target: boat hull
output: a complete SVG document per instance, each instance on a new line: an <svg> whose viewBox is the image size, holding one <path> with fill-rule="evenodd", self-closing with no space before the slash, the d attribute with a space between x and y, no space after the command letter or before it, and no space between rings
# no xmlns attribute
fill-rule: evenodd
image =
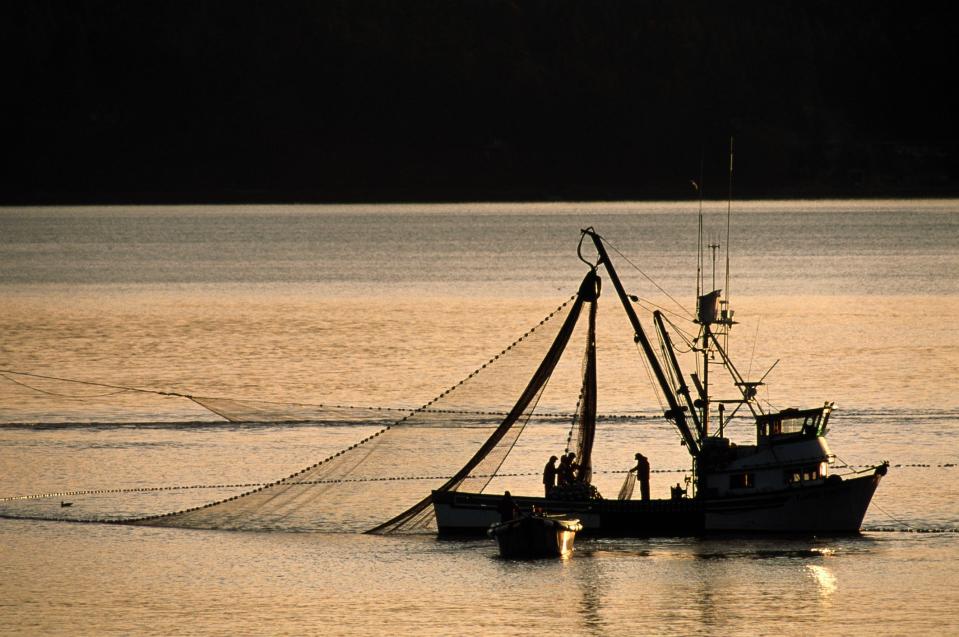
<svg viewBox="0 0 959 637"><path fill-rule="evenodd" d="M715 533L739 533L836 534L858 533L869 504L882 475L878 472L866 476L813 486L805 486L761 494L710 499L638 500L598 500L574 502L512 496L523 511L536 505L552 515L563 515L579 519L583 528L580 535L596 537L648 537L693 536ZM474 493L434 492L433 503L439 535L444 536L483 535L499 518L497 507L501 496Z"/></svg>
<svg viewBox="0 0 959 637"><path fill-rule="evenodd" d="M523 517L495 524L490 527L488 533L497 540L501 556L507 558L523 558L562 557L572 554L576 532L582 528L578 520L560 519L561 520L538 517Z"/></svg>

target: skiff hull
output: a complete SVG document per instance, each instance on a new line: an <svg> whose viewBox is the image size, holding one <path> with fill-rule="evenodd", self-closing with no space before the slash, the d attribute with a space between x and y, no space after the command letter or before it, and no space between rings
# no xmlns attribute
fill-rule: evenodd
<svg viewBox="0 0 959 637"><path fill-rule="evenodd" d="M581 535L596 537L629 537L692 536L716 533L844 534L858 533L869 504L882 475L877 473L837 482L753 495L711 499L639 500L598 500L574 502L512 496L523 511L537 505L552 515L563 515L578 519L582 525ZM501 496L458 492L433 492L433 503L439 535L444 536L480 536L499 520L498 505Z"/></svg>
<svg viewBox="0 0 959 637"><path fill-rule="evenodd" d="M548 557L563 557L572 553L576 534L582 527L577 519L559 519L528 516L494 524L489 529L488 534L497 540L501 556L505 558L519 558L524 559Z"/></svg>

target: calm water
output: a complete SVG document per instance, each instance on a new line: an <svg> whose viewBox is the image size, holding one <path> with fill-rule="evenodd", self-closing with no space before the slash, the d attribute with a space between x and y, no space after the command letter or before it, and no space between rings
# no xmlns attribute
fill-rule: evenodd
<svg viewBox="0 0 959 637"><path fill-rule="evenodd" d="M861 538L583 541L569 561L520 563L499 560L489 542L440 542L431 537L376 537L348 534L225 533L0 519L0 603L4 633L137 634L157 633L520 634L567 631L577 634L942 634L959 632L959 503L959 338L952 324L959 309L959 201L837 202L757 202L734 206L731 293L739 324L730 345L739 365L757 377L778 360L762 398L777 408L837 402L829 444L844 461L858 466L886 459L895 465L879 488ZM695 209L691 205L614 203L313 207L198 207L0 209L0 368L202 395L391 406L419 406L467 374L573 294L584 270L575 253L581 227L593 225L643 273L612 253L629 290L680 314L683 310L648 281L646 274L688 309L695 293ZM29 382L57 397L0 381L0 497L65 491L263 482L288 474L362 438L368 427L232 426L184 399L127 393L93 398L107 389ZM596 479L601 491L614 493L635 447L644 449L663 474L654 474L653 495L663 498L689 462L668 425L608 423L600 447L610 459ZM616 347L630 336L608 288L600 308L600 412L657 412L656 398L630 358ZM75 506L60 512L59 498L0 502L2 512L46 516L161 512L213 500L229 489L185 489L152 493L70 496ZM724 241L725 204L707 204L707 237ZM521 438L515 471L539 469L542 449L524 455ZM536 489L535 475L494 488ZM545 396L548 408L569 409L559 397Z"/></svg>

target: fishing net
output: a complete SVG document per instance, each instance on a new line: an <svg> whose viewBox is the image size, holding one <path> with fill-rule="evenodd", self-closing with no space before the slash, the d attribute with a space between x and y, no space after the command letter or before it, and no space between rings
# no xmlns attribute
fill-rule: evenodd
<svg viewBox="0 0 959 637"><path fill-rule="evenodd" d="M399 532L432 529L431 491L438 490L482 491L494 477L529 422L576 328L583 304L591 304L587 295L578 294L463 380L440 395L436 399L346 449L282 479L237 496L184 511L140 518L131 523L161 526L247 530L252 529ZM191 397L195 401L231 420L246 420L252 417L277 419L279 404ZM332 411L314 414L312 418L345 418L354 414ZM595 275L590 274L582 287L595 286Z"/></svg>
<svg viewBox="0 0 959 637"><path fill-rule="evenodd" d="M422 407L412 410L320 404L299 404L204 396L105 385L83 388L83 397L112 398L136 394L189 401L230 421L241 423L305 423L327 425L362 425L369 434L356 443L277 481L250 485L244 493L231 489L209 504L153 514L126 513L121 499L128 489L107 489L94 492L103 499L116 498L117 513L97 515L96 521L188 528L248 530L413 532L434 529L431 493L437 491L483 492L498 477L521 434L531 426L556 437L551 449L562 446L562 421L566 422L580 458L586 458L581 476L588 480L596 399L595 346L595 318L599 279L590 271L577 294L465 378ZM53 379L28 378L34 389L53 394ZM91 520L65 514L57 519ZM28 388L22 377L6 376ZM575 344L570 356L562 356L571 343ZM590 321L578 321L585 308Z"/></svg>
<svg viewBox="0 0 959 637"><path fill-rule="evenodd" d="M596 320L597 306L594 296L589 304L588 319L587 342L582 371L583 382L573 424L567 444L567 451L573 450L579 466L576 477L580 483L590 483L592 475L592 452L595 435L597 395L596 346Z"/></svg>
<svg viewBox="0 0 959 637"><path fill-rule="evenodd" d="M617 497L618 500L627 500L631 499L635 487L636 479L636 472L631 470L627 474L619 491Z"/></svg>

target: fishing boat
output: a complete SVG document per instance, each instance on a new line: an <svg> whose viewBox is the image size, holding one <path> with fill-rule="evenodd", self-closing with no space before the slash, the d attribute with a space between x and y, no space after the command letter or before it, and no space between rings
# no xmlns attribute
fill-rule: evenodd
<svg viewBox="0 0 959 637"><path fill-rule="evenodd" d="M578 519L548 515L524 515L514 519L492 524L487 531L488 535L497 540L501 557L507 558L520 558L525 559L547 557L565 557L572 553L576 533L583 528Z"/></svg>
<svg viewBox="0 0 959 637"><path fill-rule="evenodd" d="M3 370L3 378L15 373L42 380L70 382L187 399L235 422L389 422L347 448L272 483L251 485L247 492L177 511L127 518L81 517L90 507L72 507L63 499L58 513L37 519L63 519L191 528L357 531L384 533L436 531L441 535L483 535L503 518L504 503L521 511L542 510L579 523L585 536L690 536L721 532L812 534L857 533L888 463L841 475L827 440L833 403L812 408L767 411L756 396L769 370L755 381L741 374L728 354L727 339L736 322L730 305L728 281L722 290L704 285L701 234L695 312L689 312L693 329L681 330L659 310L651 312L655 344L635 313L640 300L626 291L601 236L592 228L582 230L577 253L587 270L576 293L481 366L419 408L394 421L394 410L337 405L305 405L197 396ZM610 282L626 314L637 349L665 406L661 416L675 428L690 458L687 482L671 488L668 499L649 499L648 461L640 457L616 498L603 498L592 483L594 438L597 433L596 312L604 278ZM526 427L530 422L569 423L569 414L552 411L554 405L570 404L576 381L582 382L566 445L563 485L549 485L534 496L514 491L512 504L490 490L518 475L506 468L509 454L547 448L541 439L529 447L515 444L527 429L554 436L557 427ZM585 336L583 365L558 365L575 336ZM526 529L502 528L508 551ZM2 499L7 502L65 496L70 492ZM563 395L541 401L555 371L558 379L550 387ZM618 459L604 458L597 465L620 467ZM632 486L639 481L641 498L632 498ZM743 423L752 439L743 444ZM98 494L102 491L80 491L73 495ZM683 366L697 370L686 376ZM560 536L555 550L564 550ZM544 521L524 523L546 527ZM673 336L684 341L675 348Z"/></svg>
<svg viewBox="0 0 959 637"><path fill-rule="evenodd" d="M601 237L592 227L582 230L578 254L591 268L580 288L578 302L596 301L601 287L598 272L601 267L612 284L634 332L634 337L668 406L662 416L676 427L691 458L691 476L686 487L673 487L670 499L630 499L628 488L623 498L532 496L512 496L522 510L536 507L580 520L584 536L687 536L723 532L741 533L838 534L858 532L876 488L889 467L886 461L856 474L842 476L832 472L835 457L826 440L833 403L814 408L765 411L757 399L757 389L764 380L747 381L728 355L724 343L735 322L727 298L717 289L698 295L695 319L700 331L692 345L700 371L685 375L676 356L666 321L658 309L652 315L661 350L659 356L633 308L635 297L626 292ZM498 520L499 495L448 488L433 491L431 499L439 535L479 535ZM595 422L595 350L588 355L583 388L582 430L578 452L580 482L588 482ZM735 444L726 434L730 419L740 412L754 424L755 443ZM712 395L710 373L725 372L739 395L720 399ZM596 251L595 262L583 257L584 241L590 240Z"/></svg>

